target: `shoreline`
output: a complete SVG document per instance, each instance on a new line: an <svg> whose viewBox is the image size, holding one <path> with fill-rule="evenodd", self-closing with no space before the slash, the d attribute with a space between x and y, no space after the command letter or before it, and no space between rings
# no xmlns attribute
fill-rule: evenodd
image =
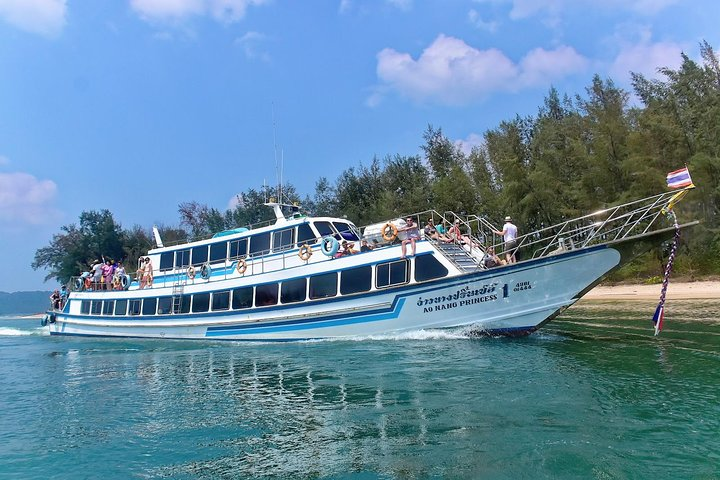
<svg viewBox="0 0 720 480"><path fill-rule="evenodd" d="M643 301L658 300L661 292L662 284L645 285L640 284L609 286L599 285L586 294L581 300L609 301L616 300L639 300ZM684 300L699 299L706 299L720 300L720 281L674 282L670 279L666 294L666 299Z"/></svg>

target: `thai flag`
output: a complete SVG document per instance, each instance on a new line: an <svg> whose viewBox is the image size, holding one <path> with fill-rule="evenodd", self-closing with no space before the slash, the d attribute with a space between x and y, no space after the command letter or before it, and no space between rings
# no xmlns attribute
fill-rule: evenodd
<svg viewBox="0 0 720 480"><path fill-rule="evenodd" d="M663 325L664 315L664 305L661 303L657 308L653 317L653 321L655 328L655 335L657 336L662 329Z"/></svg>
<svg viewBox="0 0 720 480"><path fill-rule="evenodd" d="M667 183L668 187L673 188L679 188L689 186L693 184L687 167L674 171L667 174Z"/></svg>

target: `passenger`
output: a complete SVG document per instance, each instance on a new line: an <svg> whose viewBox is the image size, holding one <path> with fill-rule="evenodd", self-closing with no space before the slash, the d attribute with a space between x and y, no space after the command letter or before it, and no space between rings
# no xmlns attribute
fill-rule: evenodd
<svg viewBox="0 0 720 480"><path fill-rule="evenodd" d="M450 241L451 241L447 235L447 229L445 221L442 222L442 223L436 226L436 229L439 234L445 236Z"/></svg>
<svg viewBox="0 0 720 480"><path fill-rule="evenodd" d="M126 272L122 263L123 262L117 262L117 267L115 271L114 276L118 278L118 282L116 284L116 290L121 290L123 289L122 284L122 280L123 278L126 274Z"/></svg>
<svg viewBox="0 0 720 480"><path fill-rule="evenodd" d="M60 291L60 309L64 308L64 307L67 302L68 294L69 294L66 285L62 284Z"/></svg>
<svg viewBox="0 0 720 480"><path fill-rule="evenodd" d="M402 252L401 254L401 258L405 258L406 254L406 247L407 243L410 243L412 248L412 256L416 255L416 241L420 239L420 236L418 228L411 217L406 218L406 225L400 230L406 232L407 232L406 239L402 240L401 247Z"/></svg>
<svg viewBox="0 0 720 480"><path fill-rule="evenodd" d="M367 241L368 240L363 239L361 242L361 246L360 251L363 252L368 252L372 250L373 250L374 247L370 246Z"/></svg>
<svg viewBox="0 0 720 480"><path fill-rule="evenodd" d="M59 310L61 302L61 298L60 294L58 290L54 290L54 291L49 298L50 298L51 304L52 309Z"/></svg>
<svg viewBox="0 0 720 480"><path fill-rule="evenodd" d="M348 242L347 240L343 240L341 243L342 249L340 252L340 256L343 256L350 255L358 253L354 248L354 243L352 242Z"/></svg>
<svg viewBox="0 0 720 480"><path fill-rule="evenodd" d="M102 274L104 282L103 290L112 290L112 284L114 268L113 269L112 261L109 259L105 261L102 267Z"/></svg>
<svg viewBox="0 0 720 480"><path fill-rule="evenodd" d="M145 257L145 261L144 270L140 287L141 289L147 286L148 287L152 286L153 278L153 269L150 257Z"/></svg>
<svg viewBox="0 0 720 480"><path fill-rule="evenodd" d="M456 219L454 223L448 231L448 236L452 242L461 244L464 243L462 234L459 227L460 221Z"/></svg>
<svg viewBox="0 0 720 480"><path fill-rule="evenodd" d="M145 262L144 258L141 257L139 261L139 266L136 275L136 279L139 283L140 284L139 288L141 289L145 286L143 281L144 279L145 266Z"/></svg>
<svg viewBox="0 0 720 480"><path fill-rule="evenodd" d="M505 264L505 261L501 260L496 254L493 247L488 247L483 260L484 266L487 268L492 268L500 265Z"/></svg>
<svg viewBox="0 0 720 480"><path fill-rule="evenodd" d="M95 260L90 270L92 274L93 291L98 289L102 279L102 272L103 264L99 260Z"/></svg>
<svg viewBox="0 0 720 480"><path fill-rule="evenodd" d="M504 240L504 246L507 263L516 263L516 258L515 253L516 253L518 229L512 222L511 216L505 216L505 223L502 231L494 231L495 234L503 236Z"/></svg>

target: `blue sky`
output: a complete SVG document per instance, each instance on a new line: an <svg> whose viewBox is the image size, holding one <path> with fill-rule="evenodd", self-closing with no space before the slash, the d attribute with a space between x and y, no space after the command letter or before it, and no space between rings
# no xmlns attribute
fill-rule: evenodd
<svg viewBox="0 0 720 480"><path fill-rule="evenodd" d="M0 277L0 292L54 288L29 267L36 249L47 245L62 225L76 222L81 211L108 208L125 227L178 224L177 204L194 200L224 210L237 192L277 182L273 137L284 159L284 179L311 196L321 174L334 181L343 170L390 154L418 155L424 130L430 123L466 149L479 142L483 132L516 115L535 114L552 84L562 93L582 93L596 72L629 89L630 70L654 76L657 66L677 67L681 50L698 59L700 40L720 48L720 2L665 0L366 0L118 0L111 2L60 0L0 0L0 263L6 273Z"/></svg>

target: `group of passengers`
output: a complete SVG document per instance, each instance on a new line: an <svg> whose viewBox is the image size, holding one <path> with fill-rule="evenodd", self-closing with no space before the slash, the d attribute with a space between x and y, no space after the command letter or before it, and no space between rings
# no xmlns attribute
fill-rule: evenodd
<svg viewBox="0 0 720 480"><path fill-rule="evenodd" d="M89 271L84 272L81 276L84 288L88 290L122 290L122 280L126 273L125 269L122 262L104 258L103 255L102 261L96 260L92 263Z"/></svg>
<svg viewBox="0 0 720 480"><path fill-rule="evenodd" d="M54 290L50 297L51 307L55 310L62 310L67 302L68 295L68 291L65 285L61 285L60 290Z"/></svg>
<svg viewBox="0 0 720 480"><path fill-rule="evenodd" d="M493 230L494 233L503 237L505 250L506 259L500 259L496 254L492 246L484 248L469 235L463 234L460 229L460 220L456 219L451 227L446 228L444 223L435 226L433 218L428 218L424 231L425 236L430 239L443 243L454 243L467 246L471 248L475 247L485 251L485 255L483 259L483 263L487 268L516 262L517 238L518 232L517 227L513 224L510 216L507 216L502 231L497 231ZM402 257L405 257L405 246L406 242L412 242L414 255L414 246L415 238L403 240ZM409 217L406 221L406 226L404 230L408 230L408 226L414 227L413 219Z"/></svg>
<svg viewBox="0 0 720 480"><path fill-rule="evenodd" d="M340 248L333 258L339 258L345 256L361 253L368 252L374 249L374 246L371 246L366 239L361 240L361 246L359 252L355 247L354 242L343 239L340 243Z"/></svg>

